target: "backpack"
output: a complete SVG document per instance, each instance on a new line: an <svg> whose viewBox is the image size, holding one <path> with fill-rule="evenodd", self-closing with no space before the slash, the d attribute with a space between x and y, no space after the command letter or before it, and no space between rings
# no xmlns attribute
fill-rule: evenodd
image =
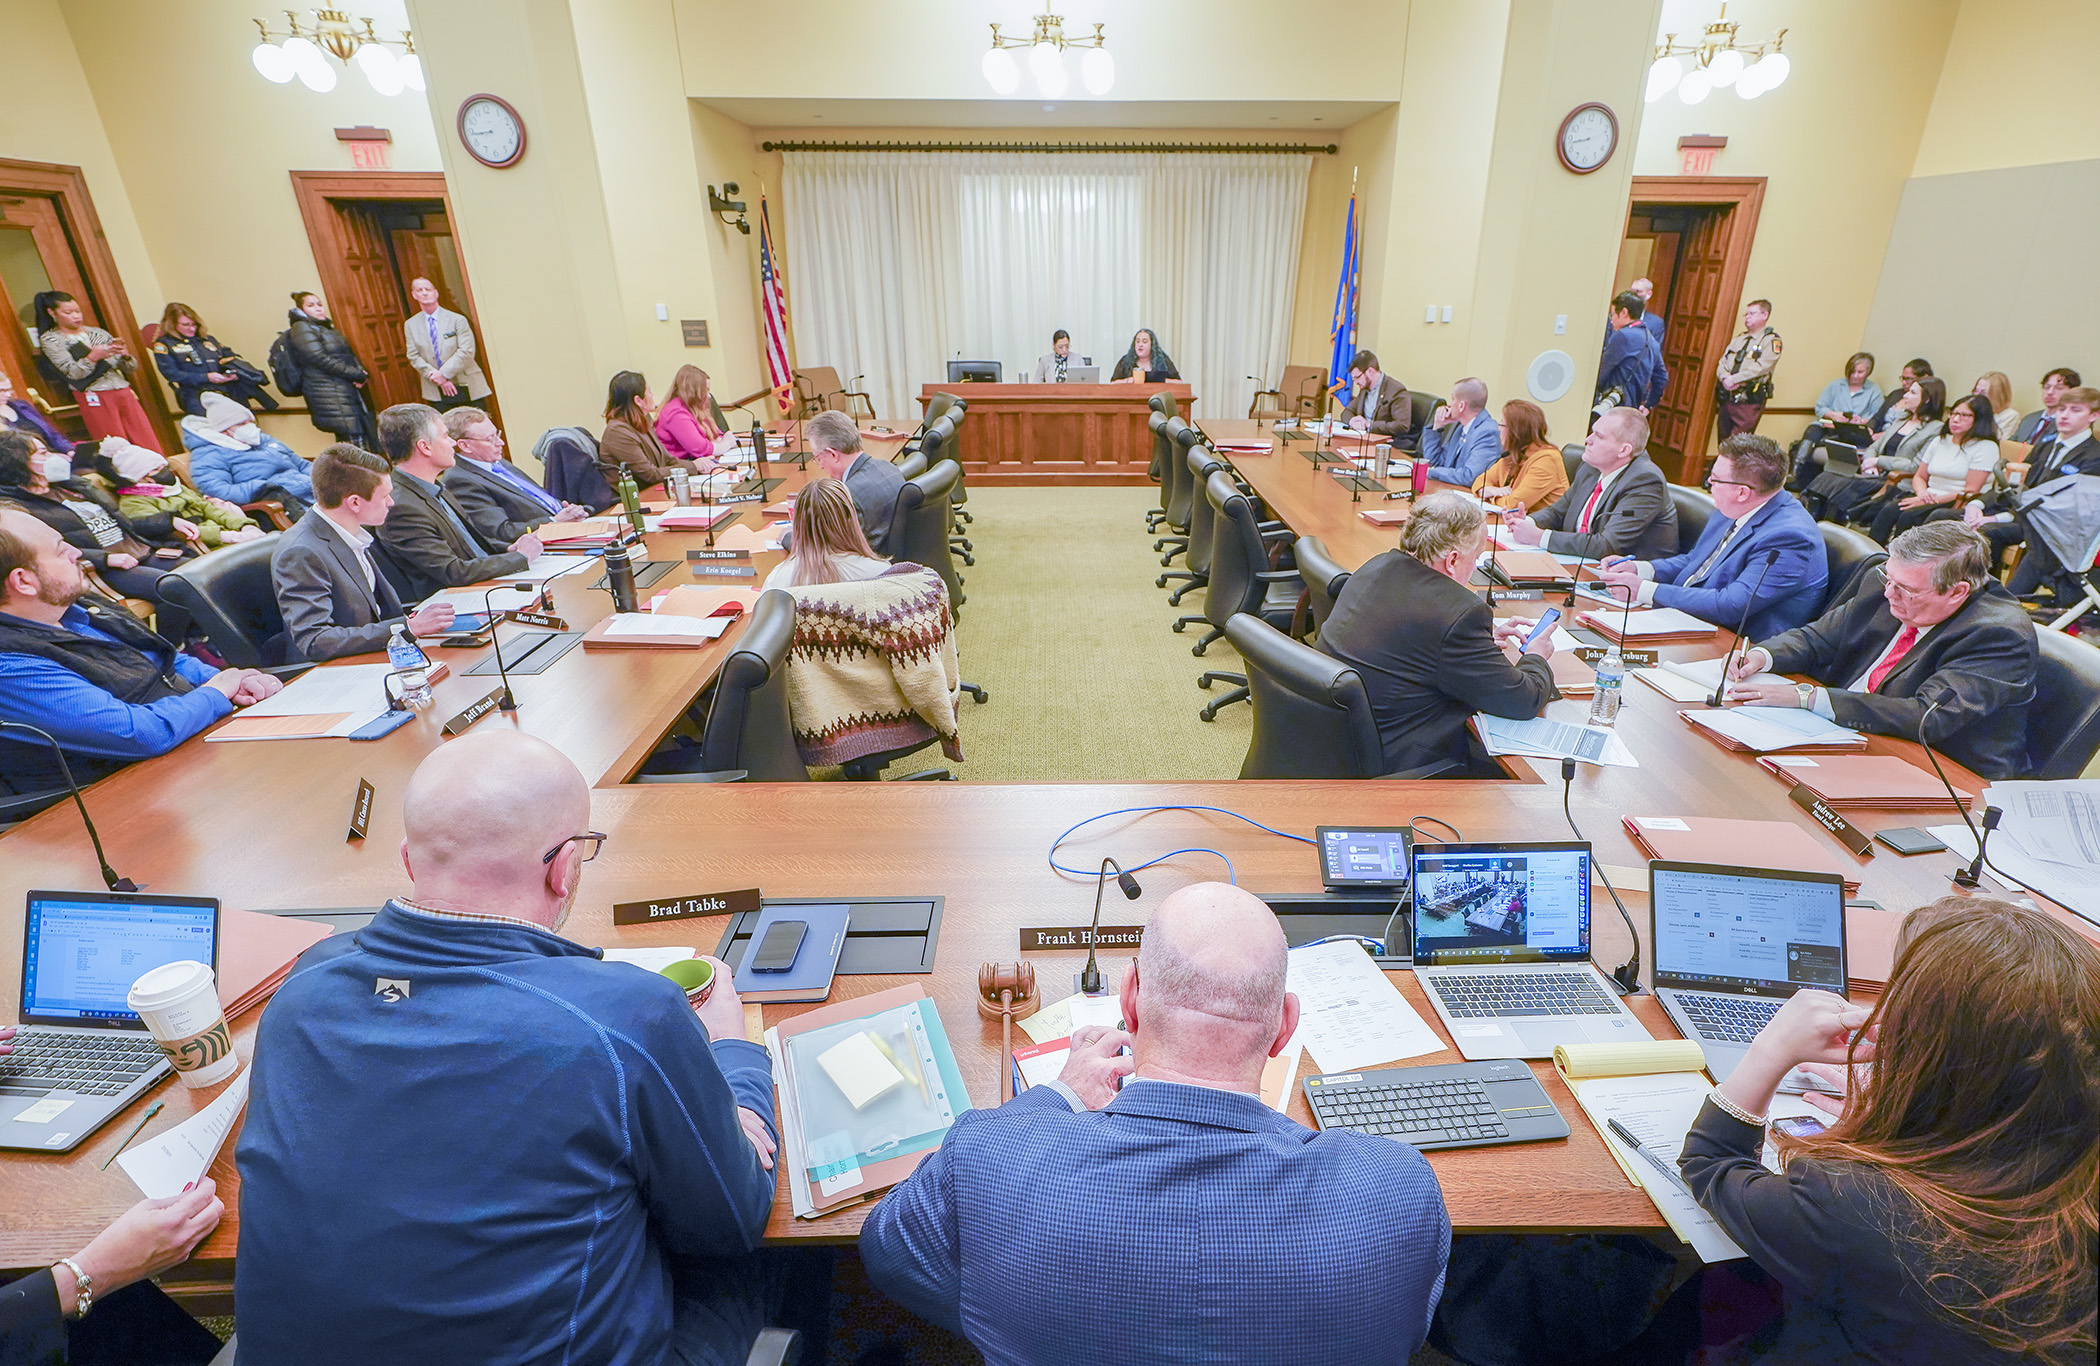
<svg viewBox="0 0 2100 1366"><path fill-rule="evenodd" d="M283 394L290 397L300 397L303 387L303 378L289 340L289 328L273 339L267 355L268 365L276 385Z"/></svg>

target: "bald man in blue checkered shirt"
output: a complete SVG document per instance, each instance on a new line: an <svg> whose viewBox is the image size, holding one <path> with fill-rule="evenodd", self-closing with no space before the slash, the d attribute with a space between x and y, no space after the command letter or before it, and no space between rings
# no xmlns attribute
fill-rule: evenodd
<svg viewBox="0 0 2100 1366"><path fill-rule="evenodd" d="M1405 1363L1424 1339L1443 1284L1451 1232L1439 1185L1421 1153L1389 1138L1309 1130L1260 1101L1263 1063L1284 1048L1298 1025L1298 1000L1285 990L1286 941L1272 911L1249 893L1210 882L1178 890L1158 907L1121 989L1124 1030L1080 1028L1064 1074L997 1109L964 1113L939 1151L879 1205L861 1234L860 1251L872 1281L911 1310L968 1337L991 1363L1206 1362Z"/></svg>

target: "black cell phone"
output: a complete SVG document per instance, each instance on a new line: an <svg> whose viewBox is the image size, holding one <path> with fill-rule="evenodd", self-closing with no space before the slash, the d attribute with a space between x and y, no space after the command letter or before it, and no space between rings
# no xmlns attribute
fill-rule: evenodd
<svg viewBox="0 0 2100 1366"><path fill-rule="evenodd" d="M807 931L807 923L801 920L779 920L772 923L754 952L750 967L753 972L785 972L794 964Z"/></svg>
<svg viewBox="0 0 2100 1366"><path fill-rule="evenodd" d="M1826 1131L1827 1125L1822 1121L1812 1116L1783 1116L1772 1118L1768 1125L1775 1131L1797 1138L1807 1138Z"/></svg>
<svg viewBox="0 0 2100 1366"><path fill-rule="evenodd" d="M1873 838L1901 855L1911 855L1944 851L1949 847L1920 827L1899 827L1878 832Z"/></svg>

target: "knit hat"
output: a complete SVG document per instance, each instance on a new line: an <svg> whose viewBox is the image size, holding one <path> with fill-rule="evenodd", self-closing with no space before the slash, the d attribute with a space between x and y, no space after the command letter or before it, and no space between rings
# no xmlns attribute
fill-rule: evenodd
<svg viewBox="0 0 2100 1366"><path fill-rule="evenodd" d="M168 462L160 453L139 447L120 437L110 436L100 442L99 453L108 460L119 476L127 483L136 483L159 471Z"/></svg>
<svg viewBox="0 0 2100 1366"><path fill-rule="evenodd" d="M203 423L208 429L219 432L228 432L234 428L255 421L252 412L246 407L218 393L208 392L202 395Z"/></svg>

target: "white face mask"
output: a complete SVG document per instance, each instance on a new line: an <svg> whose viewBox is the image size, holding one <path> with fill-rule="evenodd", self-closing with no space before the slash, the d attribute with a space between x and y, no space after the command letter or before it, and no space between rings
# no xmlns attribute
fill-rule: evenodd
<svg viewBox="0 0 2100 1366"><path fill-rule="evenodd" d="M50 482L64 482L72 477L71 462L69 457L59 454L47 454L42 460L42 470L44 478Z"/></svg>
<svg viewBox="0 0 2100 1366"><path fill-rule="evenodd" d="M227 434L234 439L251 446L259 443L261 436L259 426L253 423L245 423L231 429Z"/></svg>

